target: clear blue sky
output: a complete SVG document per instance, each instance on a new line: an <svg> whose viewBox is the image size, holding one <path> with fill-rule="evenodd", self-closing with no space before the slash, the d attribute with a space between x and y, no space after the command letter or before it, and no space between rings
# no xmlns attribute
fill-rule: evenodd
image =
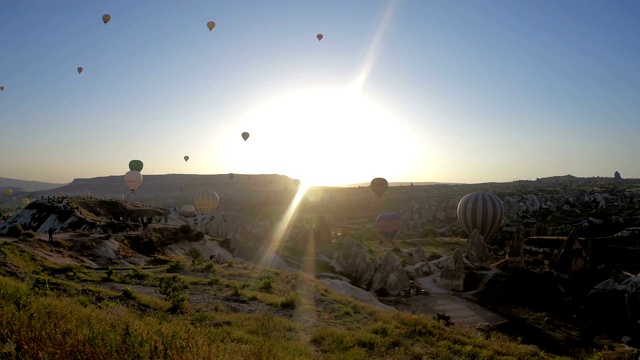
<svg viewBox="0 0 640 360"><path fill-rule="evenodd" d="M0 177L67 183L76 178L125 174L132 158L144 161L143 174L278 173L318 185L365 182L376 176L393 181L481 182L526 179L556 175L611 176L617 169L626 179L640 176L640 1L543 0L447 1L412 0L246 1L16 1L0 1L0 84L6 88L0 95ZM113 18L106 26L100 19L106 12ZM205 28L208 20L217 22L213 32ZM239 135L245 130L252 135L245 143Z"/></svg>

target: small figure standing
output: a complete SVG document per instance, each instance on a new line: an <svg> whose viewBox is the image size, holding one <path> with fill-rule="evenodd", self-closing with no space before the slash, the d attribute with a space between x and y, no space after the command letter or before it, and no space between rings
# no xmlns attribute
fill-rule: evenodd
<svg viewBox="0 0 640 360"><path fill-rule="evenodd" d="M52 243L53 241L53 236L54 230L53 228L49 228L48 231L48 243Z"/></svg>

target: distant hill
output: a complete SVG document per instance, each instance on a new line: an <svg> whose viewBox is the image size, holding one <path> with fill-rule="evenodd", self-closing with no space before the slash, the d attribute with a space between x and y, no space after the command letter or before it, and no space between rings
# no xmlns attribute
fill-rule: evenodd
<svg viewBox="0 0 640 360"><path fill-rule="evenodd" d="M27 192L48 190L60 187L66 185L64 184L48 183L44 182L32 181L28 181L15 179L5 178L0 177L0 188L10 188L16 191L23 191Z"/></svg>
<svg viewBox="0 0 640 360"><path fill-rule="evenodd" d="M446 182L448 183L438 182L391 182L390 181L389 186L409 186L413 185L416 186L439 185L463 185L463 183L452 183ZM369 186L370 184L368 181L367 183L363 183L351 184L342 185L339 187L350 187Z"/></svg>

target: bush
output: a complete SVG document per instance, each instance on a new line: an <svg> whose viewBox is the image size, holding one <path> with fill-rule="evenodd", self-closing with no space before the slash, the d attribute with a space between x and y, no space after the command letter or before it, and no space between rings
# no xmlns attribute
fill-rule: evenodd
<svg viewBox="0 0 640 360"><path fill-rule="evenodd" d="M135 291L128 286L126 286L122 291L122 296L129 299L134 299L135 297Z"/></svg>
<svg viewBox="0 0 640 360"><path fill-rule="evenodd" d="M204 259L203 258L202 253L199 249L195 248L190 248L185 252L185 256L186 256L191 259L193 264L198 264L202 263Z"/></svg>
<svg viewBox="0 0 640 360"><path fill-rule="evenodd" d="M7 231L7 235L8 237L19 238L23 233L23 229L21 225L16 223L16 224L11 225Z"/></svg>
<svg viewBox="0 0 640 360"><path fill-rule="evenodd" d="M30 230L26 231L25 230L22 234L22 237L29 239L33 239L37 237L37 235L34 231Z"/></svg>
<svg viewBox="0 0 640 360"><path fill-rule="evenodd" d="M179 273L183 271L184 271L184 266L181 262L177 261L172 261L169 265L168 270L167 268L167 273Z"/></svg>
<svg viewBox="0 0 640 360"><path fill-rule="evenodd" d="M185 280L176 275L169 277L162 277L159 281L159 288L157 291L159 294L164 296L166 301L170 302L172 306L171 306L170 310L174 312L183 308L188 299L188 285Z"/></svg>
<svg viewBox="0 0 640 360"><path fill-rule="evenodd" d="M271 292L273 289L273 283L274 279L271 277L267 277L259 281L260 282L258 288L259 290L267 292Z"/></svg>

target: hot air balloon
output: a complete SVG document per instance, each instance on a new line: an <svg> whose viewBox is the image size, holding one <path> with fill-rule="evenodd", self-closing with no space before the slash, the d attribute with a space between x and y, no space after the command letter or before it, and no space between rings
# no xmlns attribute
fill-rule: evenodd
<svg viewBox="0 0 640 360"><path fill-rule="evenodd" d="M193 205L183 205L181 208L182 211L191 212L195 212L196 209L195 208Z"/></svg>
<svg viewBox="0 0 640 360"><path fill-rule="evenodd" d="M299 187L300 183L300 180L298 179L294 179L293 182L295 187Z"/></svg>
<svg viewBox="0 0 640 360"><path fill-rule="evenodd" d="M136 171L141 172L143 168L143 162L139 160L131 160L129 163L129 169L133 171Z"/></svg>
<svg viewBox="0 0 640 360"><path fill-rule="evenodd" d="M10 196L12 194L13 190L11 189L6 189L5 191L5 195L8 196Z"/></svg>
<svg viewBox="0 0 640 360"><path fill-rule="evenodd" d="M216 25L215 22L211 21L207 22L207 27L210 31L214 29Z"/></svg>
<svg viewBox="0 0 640 360"><path fill-rule="evenodd" d="M246 141L249 137L251 135L247 132L243 132L242 134L242 138Z"/></svg>
<svg viewBox="0 0 640 360"><path fill-rule="evenodd" d="M83 71L83 67L78 67L77 70L77 71L80 75Z"/></svg>
<svg viewBox="0 0 640 360"><path fill-rule="evenodd" d="M200 212L206 213L210 213L214 211L218 206L219 202L219 198L217 194L213 191L209 190L204 190L199 192L194 199L194 204L196 209Z"/></svg>
<svg viewBox="0 0 640 360"><path fill-rule="evenodd" d="M135 191L139 186L142 182L143 178L142 174L138 171L134 170L129 170L124 176L124 180L126 184L130 189L133 194Z"/></svg>
<svg viewBox="0 0 640 360"><path fill-rule="evenodd" d="M381 234L387 241L391 241L396 237L399 232L401 228L401 219L399 215L395 213L383 213L378 216L376 220L376 225L378 229Z"/></svg>
<svg viewBox="0 0 640 360"><path fill-rule="evenodd" d="M496 195L485 192L474 192L464 196L457 205L457 217L466 233L470 235L476 228L486 243L500 226L502 222L504 214L504 209L502 201Z"/></svg>
<svg viewBox="0 0 640 360"><path fill-rule="evenodd" d="M323 39L323 35L321 34L317 34L317 36L316 36L319 42L320 41Z"/></svg>
<svg viewBox="0 0 640 360"><path fill-rule="evenodd" d="M104 24L106 24L111 20L111 16L108 14L104 14L102 17L102 22L103 20Z"/></svg>
<svg viewBox="0 0 640 360"><path fill-rule="evenodd" d="M388 187L388 183L386 179L382 178L375 178L371 181L370 186L371 190L375 193L377 197L381 197L384 194Z"/></svg>
<svg viewBox="0 0 640 360"><path fill-rule="evenodd" d="M189 156L184 156L184 159L186 163L189 159Z"/></svg>
<svg viewBox="0 0 640 360"><path fill-rule="evenodd" d="M230 180L233 180L234 176L234 174L233 173L229 173L228 176Z"/></svg>
<svg viewBox="0 0 640 360"><path fill-rule="evenodd" d="M122 201L126 198L125 197L123 194L120 194L116 196L116 198L117 200Z"/></svg>
<svg viewBox="0 0 640 360"><path fill-rule="evenodd" d="M0 91L4 91L5 86L4 88L4 86L0 86Z"/></svg>
<svg viewBox="0 0 640 360"><path fill-rule="evenodd" d="M23 198L21 201L22 205L25 206L29 204L30 202L28 198Z"/></svg>

